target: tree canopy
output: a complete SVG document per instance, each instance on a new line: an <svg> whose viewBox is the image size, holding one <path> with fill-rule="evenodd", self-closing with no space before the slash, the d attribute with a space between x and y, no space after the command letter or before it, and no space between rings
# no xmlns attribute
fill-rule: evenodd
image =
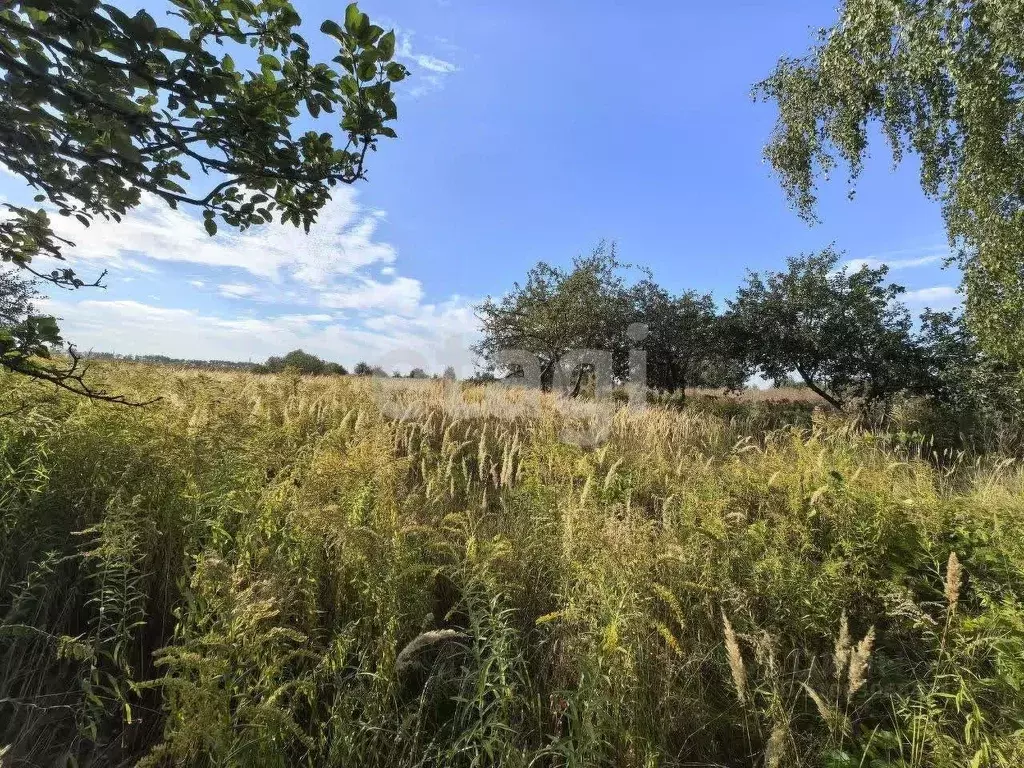
<svg viewBox="0 0 1024 768"><path fill-rule="evenodd" d="M917 386L919 374L909 312L897 299L904 290L901 286L884 283L887 267L846 270L839 267L839 254L830 248L820 253L789 258L787 271L766 274L750 273L729 304L729 320L734 340L751 369L776 382L785 382L795 370L808 387L838 409L854 399L869 404L899 391Z"/></svg>
<svg viewBox="0 0 1024 768"><path fill-rule="evenodd" d="M871 124L879 124L898 162L910 151L920 157L920 182L926 194L941 201L951 243L958 248L964 270L968 316L984 347L1006 359L1024 362L1024 151L1024 5L1018 0L989 0L985 2L914 0L843 0L837 24L821 33L817 43L804 58L782 58L773 73L756 87L755 95L778 104L778 120L765 154L779 176L786 193L802 215L813 219L817 176L828 177L839 161L846 161L854 179L862 169Z"/></svg>
<svg viewBox="0 0 1024 768"><path fill-rule="evenodd" d="M346 9L343 24L326 20L319 29L338 43L338 53L329 64L312 60L307 40L298 32L301 17L287 0L169 0L168 27L142 9L131 15L115 5L94 0L13 0L0 8L0 162L39 191L36 200L87 225L95 216L119 220L148 194L171 205L201 209L207 231L215 235L220 224L239 229L276 220L308 228L330 196L330 188L365 178L367 156L382 139L397 135L388 123L397 117L391 84L405 78L406 68L394 61L395 35L374 24L353 4ZM63 261L62 247L71 245L54 233L46 210L5 204L6 213L0 220L0 257L60 287L76 288L101 281L80 278L72 268L36 269L39 256ZM30 356L6 354L4 366L35 376L59 375L59 368L38 365ZM337 112L340 142L330 130L294 131L299 121ZM46 343L60 342L55 323L42 334ZM195 175L210 177L202 190Z"/></svg>
<svg viewBox="0 0 1024 768"><path fill-rule="evenodd" d="M36 314L34 300L39 297L31 281L12 268L0 269L0 359L5 360L33 356L48 357L50 345L61 341L53 319Z"/></svg>
<svg viewBox="0 0 1024 768"><path fill-rule="evenodd" d="M688 291L674 296L649 277L636 284L631 291L635 322L644 323L650 332L642 344L647 353L646 377L648 387L669 391L678 391L685 400L686 387L734 388L741 385L746 377L742 367L729 358L729 339L712 295Z"/></svg>
<svg viewBox="0 0 1024 768"><path fill-rule="evenodd" d="M618 271L622 265L617 260L614 246L601 243L588 255L577 257L569 270L540 262L530 270L524 283L516 283L506 295L497 300L489 297L475 308L482 330L482 339L474 348L475 352L495 366L504 366L499 357L504 350L523 350L535 355L540 366L540 377L545 388L560 386L577 392L581 379L581 367L565 359L570 350L598 349L610 351L624 347L629 314L625 288Z"/></svg>
<svg viewBox="0 0 1024 768"><path fill-rule="evenodd" d="M358 376L387 376L386 372L378 365L371 365L363 361L360 361L354 366L353 373Z"/></svg>
<svg viewBox="0 0 1024 768"><path fill-rule="evenodd" d="M927 367L927 380L930 384L930 392L938 402L961 422L966 421L965 432L982 432L977 426L985 421L991 424L1018 422L1024 413L1024 394L1020 386L1020 370L1000 359L992 357L979 343L962 312L926 312L921 317L921 326L918 339L923 361Z"/></svg>
<svg viewBox="0 0 1024 768"><path fill-rule="evenodd" d="M572 395L578 394L586 378L602 361L577 359L569 352L595 350L608 354L612 376L620 382L629 379L629 349L642 348L646 353L646 385L651 388L685 393L686 387L741 387L747 375L732 351L712 295L687 290L676 296L659 285L647 269L640 280L628 286L614 246L601 243L590 254L575 258L569 270L540 262L530 270L524 283L518 283L501 299L488 298L476 308L482 327L482 338L474 350L495 369L504 369L521 376L523 363L502 353L507 350L522 350L537 358L543 388L559 388ZM628 334L631 325L642 330L633 341Z"/></svg>
<svg viewBox="0 0 1024 768"><path fill-rule="evenodd" d="M289 369L305 375L347 375L347 370L340 364L326 361L315 355L304 351L300 349L296 349L283 356L270 356L264 364L255 367L254 371L258 373L278 373Z"/></svg>
<svg viewBox="0 0 1024 768"><path fill-rule="evenodd" d="M99 400L120 403L128 402L123 396L111 394L91 386L85 380L87 365L73 347L69 349L68 360L55 363L51 360L51 350L63 343L57 323L53 317L38 313L34 301L39 298L34 281L28 279L23 271L0 266L0 366L16 371L29 374L40 381Z"/></svg>

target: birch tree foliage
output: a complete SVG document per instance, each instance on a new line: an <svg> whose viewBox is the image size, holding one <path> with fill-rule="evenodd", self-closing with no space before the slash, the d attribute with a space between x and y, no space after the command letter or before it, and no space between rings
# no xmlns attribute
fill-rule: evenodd
<svg viewBox="0 0 1024 768"><path fill-rule="evenodd" d="M840 164L849 167L851 186L861 170L868 151L869 126L879 125L898 163L911 152L920 158L920 183L926 195L941 202L949 238L963 269L968 318L983 345L992 353L1018 364L1024 361L1024 4L1017 0L956 1L951 0L844 0L836 26L820 32L817 41L803 58L782 58L770 76L755 87L755 98L776 103L779 115L765 152L791 202L803 218L814 220L818 178L828 179Z"/></svg>

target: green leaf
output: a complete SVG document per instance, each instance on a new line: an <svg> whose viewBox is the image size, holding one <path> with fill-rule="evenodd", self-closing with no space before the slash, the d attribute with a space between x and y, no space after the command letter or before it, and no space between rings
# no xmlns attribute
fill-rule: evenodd
<svg viewBox="0 0 1024 768"><path fill-rule="evenodd" d="M378 44L378 51L382 61L390 61L394 56L396 40L393 29L382 36Z"/></svg>
<svg viewBox="0 0 1024 768"><path fill-rule="evenodd" d="M343 42L346 38L345 33L337 23L331 20L327 20L322 23L320 30L321 32L329 35Z"/></svg>
<svg viewBox="0 0 1024 768"><path fill-rule="evenodd" d="M140 10L133 19L136 30L140 31L145 40L151 40L157 28L155 20L144 10Z"/></svg>
<svg viewBox="0 0 1024 768"><path fill-rule="evenodd" d="M51 65L50 59L40 51L31 49L24 51L23 56L30 67L35 71L41 73L46 73L49 69Z"/></svg>
<svg viewBox="0 0 1024 768"><path fill-rule="evenodd" d="M264 54L259 56L257 60L263 69L269 69L273 71L281 71L281 63L273 54Z"/></svg>
<svg viewBox="0 0 1024 768"><path fill-rule="evenodd" d="M355 78L350 75L345 75L341 80L341 91L349 96L354 96L358 93L359 87Z"/></svg>
<svg viewBox="0 0 1024 768"><path fill-rule="evenodd" d="M162 44L166 49L187 54L195 52L198 46L194 43L183 39L171 30L161 29Z"/></svg>
<svg viewBox="0 0 1024 768"><path fill-rule="evenodd" d="M386 68L386 74L388 79L392 82L399 82L405 78L407 74L406 68L402 65L396 62L390 62Z"/></svg>
<svg viewBox="0 0 1024 768"><path fill-rule="evenodd" d="M233 60L230 55L225 54L222 60L221 65L223 70L229 73L233 73L235 70L235 65Z"/></svg>
<svg viewBox="0 0 1024 768"><path fill-rule="evenodd" d="M124 12L115 6L110 4L103 4L103 8L114 22L123 30L128 30L132 23L132 19Z"/></svg>
<svg viewBox="0 0 1024 768"><path fill-rule="evenodd" d="M204 221L204 226L209 235L212 236L216 235L218 228L216 223L213 218L206 218Z"/></svg>
<svg viewBox="0 0 1024 768"><path fill-rule="evenodd" d="M360 79L366 81L374 79L377 74L377 67L376 62L373 56L364 56L360 58L357 69L357 73Z"/></svg>
<svg viewBox="0 0 1024 768"><path fill-rule="evenodd" d="M377 42L384 31L380 26L369 24L369 18L364 13L365 25L360 27L359 42L364 46L370 46Z"/></svg>
<svg viewBox="0 0 1024 768"><path fill-rule="evenodd" d="M185 192L184 188L175 182L169 179L161 179L157 181L159 187L170 190L177 193L182 194Z"/></svg>
<svg viewBox="0 0 1024 768"><path fill-rule="evenodd" d="M363 14L359 11L357 3L352 3L347 6L345 14L345 30L351 34L357 34Z"/></svg>

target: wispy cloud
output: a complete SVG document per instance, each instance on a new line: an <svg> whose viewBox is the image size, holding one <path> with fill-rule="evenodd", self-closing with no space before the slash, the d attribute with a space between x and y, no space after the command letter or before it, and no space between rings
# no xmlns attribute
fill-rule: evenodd
<svg viewBox="0 0 1024 768"><path fill-rule="evenodd" d="M948 247L935 245L925 248L905 249L876 254L869 257L850 259L843 263L843 268L848 272L853 272L865 267L876 269L882 266L886 266L892 271L917 268L930 265L943 263L950 256Z"/></svg>
<svg viewBox="0 0 1024 768"><path fill-rule="evenodd" d="M407 91L410 97L417 98L436 90L443 88L447 77L459 71L458 65L441 57L415 49L413 45L414 31L395 29L399 41L395 56L407 65L413 74L414 79ZM451 50L455 48L449 44L445 44Z"/></svg>
<svg viewBox="0 0 1024 768"><path fill-rule="evenodd" d="M462 376L472 372L472 358L468 350L472 336L473 313L468 303L458 299L440 304L420 307L414 316L383 315L361 327L326 313L283 313L264 316L229 316L183 308L167 308L131 300L86 300L75 302L63 298L47 300L44 308L62 319L62 325L80 348L128 354L160 353L183 358L247 360L260 361L298 347L350 366L361 360L402 371L418 365L439 372L447 365L454 365Z"/></svg>
<svg viewBox="0 0 1024 768"><path fill-rule="evenodd" d="M249 284L242 284L234 283L232 284L221 284L218 288L218 293L223 297L236 299L245 298L251 298L257 296L261 290L257 286Z"/></svg>
<svg viewBox="0 0 1024 768"><path fill-rule="evenodd" d="M418 280L405 277L397 277L389 283L382 283L366 277L358 283L342 287L337 290L320 294L319 301L321 306L336 309L367 310L388 310L404 314L413 314L419 305L423 295L422 286Z"/></svg>
<svg viewBox="0 0 1024 768"><path fill-rule="evenodd" d="M476 337L472 302L453 295L438 303L427 303L422 282L396 270L397 250L379 236L386 212L361 206L354 191L343 188L321 214L309 235L288 226L271 226L237 233L224 230L212 238L205 233L199 218L149 198L118 225L101 221L86 229L62 222L62 234L78 242L67 254L72 265L136 265L140 272L154 271L156 263L166 265L159 295L139 293L129 298L85 293L63 294L48 301L48 310L61 317L64 335L81 348L134 354L159 353L177 357L258 360L299 347L348 364L364 360L391 368L462 366L469 374L469 345ZM190 267L180 271L168 268L173 264Z"/></svg>
<svg viewBox="0 0 1024 768"><path fill-rule="evenodd" d="M928 306L934 309L952 308L961 302L960 295L956 287L947 285L939 285L920 289L910 290L904 293L901 297L905 303L913 305Z"/></svg>
<svg viewBox="0 0 1024 768"><path fill-rule="evenodd" d="M411 57L419 67L436 73L449 74L458 71L458 67L452 63L431 55L425 54L417 54Z"/></svg>
<svg viewBox="0 0 1024 768"><path fill-rule="evenodd" d="M885 261L877 259L851 259L844 264L847 271L854 272L866 266L872 269L876 269L882 266L888 266L890 270L897 270L908 269L938 263L945 257L937 255L913 258Z"/></svg>
<svg viewBox="0 0 1024 768"><path fill-rule="evenodd" d="M301 228L275 224L251 228L242 232L223 230L215 237L208 236L194 217L182 210L174 210L153 196L146 196L142 204L119 223L98 219L86 228L73 219L61 217L54 223L58 234L76 243L76 247L64 249L69 259L144 271L156 271L152 262L174 262L243 270L256 277L277 281L289 278L312 286L325 285L338 276L352 275L364 267L375 264L391 264L397 256L393 247L374 238L382 216L379 212L367 212L358 205L356 190L343 186L325 207L308 235Z"/></svg>

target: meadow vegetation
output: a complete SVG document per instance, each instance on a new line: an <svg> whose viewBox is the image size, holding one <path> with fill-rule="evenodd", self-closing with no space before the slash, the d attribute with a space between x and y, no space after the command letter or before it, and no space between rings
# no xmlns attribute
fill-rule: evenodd
<svg viewBox="0 0 1024 768"><path fill-rule="evenodd" d="M966 301L965 311L910 314L884 267L848 263L834 248L792 257L781 270L749 274L724 305L699 291L668 292L646 271L629 283L613 246L601 246L566 267L539 262L509 291L478 304L480 384L428 377L419 367L401 381L362 361L351 370L298 349L242 371L208 360L188 369L111 360L92 367L63 337L56 318L36 312L36 284L75 290L104 284L74 271L49 214L120 221L148 196L200 213L208 234L277 222L310 228L335 187L364 180L367 156L395 134L395 86L408 75L396 37L353 5L319 27L338 55L315 62L290 1L170 0L175 29L109 3L12 0L0 13L0 165L32 187L36 206L0 205L0 766L671 766L947 768L1024 765L1024 377L1022 3L843 0L839 19L802 59L784 59L754 93L778 108L766 155L797 211L813 220L817 181L842 162L859 175L875 124L896 156L918 155L923 193L940 201ZM616 384L655 389L642 407L596 396L605 373ZM798 374L802 388L735 396L753 374L782 386ZM335 132L296 129L332 111L339 117Z"/></svg>
<svg viewBox="0 0 1024 768"><path fill-rule="evenodd" d="M689 397L685 411L666 403L635 409L523 389L452 382L189 371L117 362L94 368L97 385L156 403L145 408L118 407L65 394L46 396L26 377L0 373L0 421L0 762L13 765L667 766L1018 766L1024 760L1024 471L1010 458L948 450L938 457L897 433L867 430L796 393L790 400Z"/></svg>

